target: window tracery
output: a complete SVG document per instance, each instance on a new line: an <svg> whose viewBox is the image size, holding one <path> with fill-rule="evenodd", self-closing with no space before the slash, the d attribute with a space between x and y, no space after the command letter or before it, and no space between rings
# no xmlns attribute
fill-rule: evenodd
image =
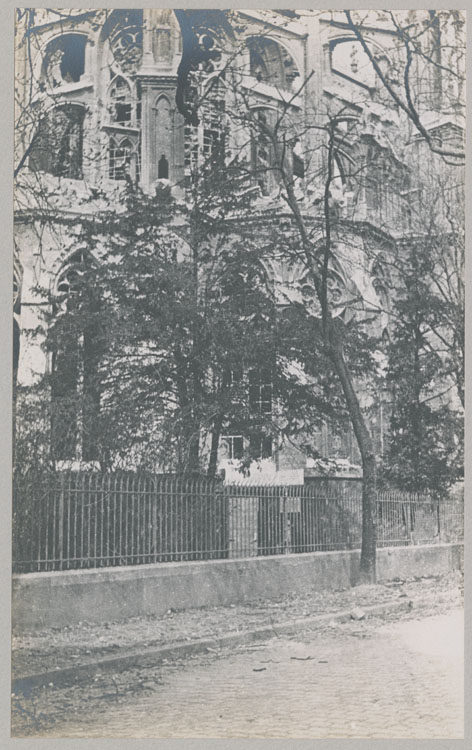
<svg viewBox="0 0 472 750"><path fill-rule="evenodd" d="M135 73L141 64L143 52L143 15L142 11L132 10L116 10L111 17L110 22L111 29L109 33L109 42L112 55L117 66L125 73Z"/></svg>
<svg viewBox="0 0 472 750"><path fill-rule="evenodd" d="M350 292L340 270L329 268L327 275L327 296L331 309L331 316L336 317L340 316L345 319L347 308L354 298L355 292L353 288ZM321 309L317 293L309 272L305 272L298 283L304 302L309 305L313 313L321 316Z"/></svg>

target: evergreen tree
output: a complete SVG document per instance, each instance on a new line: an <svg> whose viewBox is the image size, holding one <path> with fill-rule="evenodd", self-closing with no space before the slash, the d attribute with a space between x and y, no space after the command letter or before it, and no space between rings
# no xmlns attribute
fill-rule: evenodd
<svg viewBox="0 0 472 750"><path fill-rule="evenodd" d="M155 196L147 196L130 185L121 210L83 220L76 242L80 263L75 269L74 281L61 298L51 299L52 314L47 323L46 344L53 356L51 421L54 458L74 458L77 442L82 442L81 459L99 461L103 468L114 466L216 474L223 435L239 435L236 453L244 471L252 461L264 458L298 435L309 436L326 419L345 420L344 406L329 375L322 366L322 340L303 306L280 305L260 256L280 240L276 232L262 242L250 226L235 225L228 217L245 208L247 198L223 172L220 187L216 171L211 174L212 185L191 210L173 200L165 183ZM297 320L297 337L287 328L291 309ZM316 450L305 439L305 448L316 456ZM303 378L293 365L298 362Z"/></svg>
<svg viewBox="0 0 472 750"><path fill-rule="evenodd" d="M420 492L428 490L440 493L460 477L462 458L462 419L458 403L454 410L450 397L451 383L448 371L448 358L439 352L432 334L441 323L443 303L435 294L431 281L431 258L427 244L418 243L402 256L402 276L397 295L391 339L387 349L388 362L387 383L392 397L390 431L384 469L385 477L398 488Z"/></svg>

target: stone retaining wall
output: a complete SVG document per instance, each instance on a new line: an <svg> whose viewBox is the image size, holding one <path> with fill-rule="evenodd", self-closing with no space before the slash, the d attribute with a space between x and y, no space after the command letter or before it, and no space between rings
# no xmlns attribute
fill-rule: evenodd
<svg viewBox="0 0 472 750"><path fill-rule="evenodd" d="M360 551L348 551L285 555L269 557L197 562L183 562L78 571L22 574L13 576L13 624L15 632L75 624L81 621L100 623L142 615L161 615L169 609L187 609L208 606L219 606L280 597L287 593L304 593L310 590L342 589L355 584L358 571ZM385 548L378 550L377 565L378 581L417 575L439 575L463 567L463 544L442 544L418 546Z"/></svg>

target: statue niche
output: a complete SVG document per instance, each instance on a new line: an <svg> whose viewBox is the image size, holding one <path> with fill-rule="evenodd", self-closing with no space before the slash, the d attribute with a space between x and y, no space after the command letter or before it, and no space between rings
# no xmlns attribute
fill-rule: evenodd
<svg viewBox="0 0 472 750"><path fill-rule="evenodd" d="M159 178L170 178L170 165L172 162L172 135L173 131L172 124L172 112L169 100L166 96L160 95L157 100L154 109L154 161L156 170L155 175Z"/></svg>
<svg viewBox="0 0 472 750"><path fill-rule="evenodd" d="M154 9L152 12L151 22L152 32L152 53L155 62L159 64L167 63L172 64L172 11L168 9Z"/></svg>
<svg viewBox="0 0 472 750"><path fill-rule="evenodd" d="M170 62L171 50L171 33L170 29L161 28L154 30L153 39L153 56L156 63Z"/></svg>

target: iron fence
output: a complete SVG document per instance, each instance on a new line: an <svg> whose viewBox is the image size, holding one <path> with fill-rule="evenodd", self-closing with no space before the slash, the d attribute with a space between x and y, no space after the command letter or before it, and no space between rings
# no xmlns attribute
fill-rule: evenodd
<svg viewBox="0 0 472 750"><path fill-rule="evenodd" d="M177 561L192 561L360 548L362 532L362 484L321 480L298 486L225 484L218 480L125 474L63 472L26 481L17 479L14 488L13 537L13 572L67 570ZM384 491L378 493L377 508L378 547L461 540L463 536L463 498L459 496L438 500L422 495Z"/></svg>
<svg viewBox="0 0 472 750"><path fill-rule="evenodd" d="M225 558L228 549L226 507L222 482L169 477L124 474L70 473L47 477L33 483L17 482L14 489L13 546L14 571L20 572L131 565L174 561Z"/></svg>

